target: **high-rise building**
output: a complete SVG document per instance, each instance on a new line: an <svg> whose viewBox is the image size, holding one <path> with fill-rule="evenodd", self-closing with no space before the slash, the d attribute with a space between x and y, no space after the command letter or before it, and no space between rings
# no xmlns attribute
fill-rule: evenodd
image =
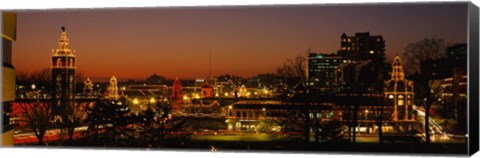
<svg viewBox="0 0 480 158"><path fill-rule="evenodd" d="M76 76L75 55L75 51L69 48L69 40L64 26L62 30L60 38L58 42L58 49L53 50L51 71L52 73L52 100L53 110L54 116L56 121L61 121L63 115L67 110L71 110L74 104L75 94L75 80Z"/></svg>
<svg viewBox="0 0 480 158"><path fill-rule="evenodd" d="M317 87L324 91L332 91L334 86L335 86L336 70L337 66L341 64L343 61L342 57L338 55L332 54L309 53L308 60L308 66L307 73L309 80L309 85L314 86L312 87Z"/></svg>
<svg viewBox="0 0 480 158"><path fill-rule="evenodd" d="M467 51L467 44L465 43L459 43L461 44L457 44L447 47L447 58L449 59L466 65Z"/></svg>
<svg viewBox="0 0 480 158"><path fill-rule="evenodd" d="M453 73L452 71L453 76L460 76L467 75L467 44L463 43L461 44L456 44L449 47L447 47L447 57L449 61L449 63L453 64Z"/></svg>
<svg viewBox="0 0 480 158"><path fill-rule="evenodd" d="M16 80L15 76L16 72L14 67L12 64L12 44L16 39L16 13L10 12L3 12L0 14L0 18L2 22L1 38L0 49L3 56L2 83L2 105L0 105L0 108L2 108L2 117L3 119L0 126L2 128L0 129L1 139L0 137L1 146L13 146L14 142L14 131L12 125L10 124L11 106L11 102L15 100L15 90Z"/></svg>
<svg viewBox="0 0 480 158"><path fill-rule="evenodd" d="M355 36L347 36L344 32L341 36L341 47L339 51L338 50L338 55L346 58L349 60L372 60L372 62L382 62L385 54L385 42L382 36L380 35L371 36L369 32L364 32L362 33L356 33Z"/></svg>
<svg viewBox="0 0 480 158"><path fill-rule="evenodd" d="M365 91L359 87L363 87L364 82L360 79L362 75L366 75L366 71L362 71L366 65L370 63L370 61L356 61L346 60L336 67L336 76L335 80L336 84L336 91L345 92L363 92Z"/></svg>
<svg viewBox="0 0 480 158"><path fill-rule="evenodd" d="M464 44L457 44L447 47L447 57L449 62L453 65L451 70L452 72L452 76L443 80L442 85L442 101L446 104L451 106L446 107L452 111L453 117L457 122L459 127L466 127L467 121L465 116L467 112L467 77L468 79L467 70L467 44L463 43Z"/></svg>
<svg viewBox="0 0 480 158"><path fill-rule="evenodd" d="M383 81L387 79L388 68L386 70L385 55L385 41L381 35L372 35L368 32L361 33L356 33L355 36L347 36L344 32L341 36L341 47L337 54L343 58L343 60L356 62L359 63L369 63L362 66L358 78L358 82L360 82L358 88L359 91L370 92L381 92L384 86Z"/></svg>

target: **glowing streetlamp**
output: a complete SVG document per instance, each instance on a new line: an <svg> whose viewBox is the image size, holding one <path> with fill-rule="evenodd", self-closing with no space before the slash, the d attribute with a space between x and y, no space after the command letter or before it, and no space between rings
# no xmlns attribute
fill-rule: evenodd
<svg viewBox="0 0 480 158"><path fill-rule="evenodd" d="M34 84L32 84L31 87L32 90L35 90L36 89L36 85Z"/></svg>
<svg viewBox="0 0 480 158"><path fill-rule="evenodd" d="M150 103L155 103L157 101L153 98L150 98Z"/></svg>

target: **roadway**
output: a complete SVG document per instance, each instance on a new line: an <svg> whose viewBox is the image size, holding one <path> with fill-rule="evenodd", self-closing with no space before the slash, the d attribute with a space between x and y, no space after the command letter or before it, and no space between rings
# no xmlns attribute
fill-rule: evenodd
<svg viewBox="0 0 480 158"><path fill-rule="evenodd" d="M442 126L438 124L435 120L430 117L428 118L430 128L429 130L431 134L431 142L446 142L465 143L465 135L456 135L449 133L446 132ZM420 120L424 128L425 126L425 111L423 108L419 108L414 106L413 108L421 117L421 118L417 120ZM423 137L426 137L425 132L423 133Z"/></svg>

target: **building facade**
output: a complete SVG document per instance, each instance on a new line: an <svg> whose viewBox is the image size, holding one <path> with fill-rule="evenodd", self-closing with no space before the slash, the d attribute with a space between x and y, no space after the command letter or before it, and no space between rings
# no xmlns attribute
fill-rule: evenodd
<svg viewBox="0 0 480 158"><path fill-rule="evenodd" d="M75 51L70 49L69 44L69 40L64 26L62 30L60 38L58 42L58 48L53 51L51 71L52 75L52 103L53 107L54 119L58 121L62 119L61 116L66 110L70 110L74 106L75 94L76 64L75 57Z"/></svg>
<svg viewBox="0 0 480 158"><path fill-rule="evenodd" d="M109 99L116 100L119 98L118 83L118 82L115 76L111 76L113 77L111 78L109 83L110 83L107 89L108 89L108 95Z"/></svg>
<svg viewBox="0 0 480 158"><path fill-rule="evenodd" d="M350 60L371 60L374 62L383 62L383 58L385 54L385 41L381 35L372 35L368 32L364 32L362 33L356 33L355 36L347 36L344 32L341 36L341 47L339 51L338 50L338 55L342 56Z"/></svg>
<svg viewBox="0 0 480 158"><path fill-rule="evenodd" d="M356 33L355 36L347 36L345 33L341 35L341 47L337 54L347 61L359 62L363 63L368 62L368 64L362 66L360 76L358 77L358 81L361 82L360 85L361 90L371 93L377 93L382 91L384 86L383 83L384 80L388 79L388 76L383 74L388 74L387 64L385 62L385 41L381 35L372 35L368 32L361 33Z"/></svg>
<svg viewBox="0 0 480 158"><path fill-rule="evenodd" d="M12 146L14 143L14 133L13 126L10 124L11 104L15 99L15 87L16 83L15 80L16 72L14 67L12 63L12 45L16 38L16 13L10 12L2 12L0 16L2 23L2 27L0 49L3 56L2 81L2 105L0 106L2 112L2 116L3 120L0 131L1 136L0 141L2 146Z"/></svg>
<svg viewBox="0 0 480 158"><path fill-rule="evenodd" d="M84 82L83 93L84 95L89 96L93 95L93 83L88 77Z"/></svg>
<svg viewBox="0 0 480 158"><path fill-rule="evenodd" d="M335 80L336 76L336 69L338 65L340 65L343 61L342 57L338 55L332 54L309 53L308 60L308 64L307 73L310 83L308 83L314 87L317 87L321 89L321 91L333 91L336 84Z"/></svg>
<svg viewBox="0 0 480 158"><path fill-rule="evenodd" d="M414 95L413 88L413 82L405 78L405 74L403 70L403 66L400 57L396 56L392 64L392 68L391 79L386 82L385 96L387 97L386 101L386 105L393 105L393 109L392 118L393 121L415 121L415 113L413 107L413 101Z"/></svg>

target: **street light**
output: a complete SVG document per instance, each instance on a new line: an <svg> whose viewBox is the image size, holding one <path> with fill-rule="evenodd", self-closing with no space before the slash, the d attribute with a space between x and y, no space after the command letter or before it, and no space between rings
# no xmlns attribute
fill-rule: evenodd
<svg viewBox="0 0 480 158"><path fill-rule="evenodd" d="M32 90L35 90L36 89L36 85L34 84L32 84L31 87Z"/></svg>

